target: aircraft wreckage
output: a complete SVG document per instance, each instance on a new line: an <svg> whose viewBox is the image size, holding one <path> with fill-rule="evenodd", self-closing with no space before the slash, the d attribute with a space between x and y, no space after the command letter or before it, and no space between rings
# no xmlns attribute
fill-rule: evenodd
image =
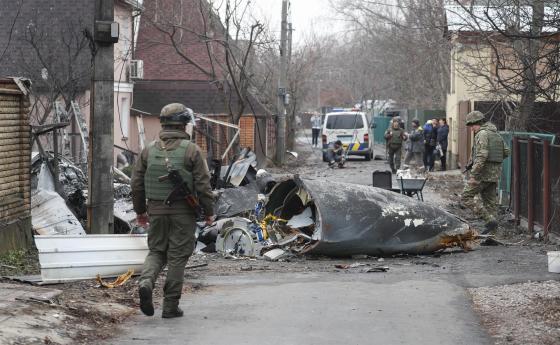
<svg viewBox="0 0 560 345"><path fill-rule="evenodd" d="M403 253L410 254L426 254L457 246L467 250L471 248L478 235L466 222L436 206L432 206L403 195L386 190L367 186L318 180L305 179L296 176L279 181L267 196L264 215L258 222L246 220L245 224L238 218L234 221L224 223L219 232L215 248L223 252L233 249L228 243L234 244L235 252L258 253L262 254L273 249L283 248L295 253L324 255L334 257L339 257L363 254L375 256L385 256ZM264 236L254 235L261 230Z"/></svg>

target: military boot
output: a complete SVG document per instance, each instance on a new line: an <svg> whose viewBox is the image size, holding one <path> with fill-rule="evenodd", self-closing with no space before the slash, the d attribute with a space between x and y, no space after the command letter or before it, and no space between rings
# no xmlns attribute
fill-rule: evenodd
<svg viewBox="0 0 560 345"><path fill-rule="evenodd" d="M183 310L179 307L177 306L172 309L166 310L165 306L164 309L164 311L162 313L162 318L171 318L182 317L184 314Z"/></svg>
<svg viewBox="0 0 560 345"><path fill-rule="evenodd" d="M176 279L179 277L182 277L183 271L183 267L179 268L173 267L168 267L168 272L166 280L164 287L164 297L162 309L163 310L162 315L163 318L168 318L183 317L183 311L179 307L179 303L181 296L183 285L183 280Z"/></svg>
<svg viewBox="0 0 560 345"><path fill-rule="evenodd" d="M146 284L140 286L139 290L140 304L140 308L143 313L147 316L153 316L154 314L154 308L152 298L152 290L151 286L150 286Z"/></svg>
<svg viewBox="0 0 560 345"><path fill-rule="evenodd" d="M498 228L498 222L494 219L492 219L485 223L485 228L483 232L482 230L482 234L487 234L494 231Z"/></svg>

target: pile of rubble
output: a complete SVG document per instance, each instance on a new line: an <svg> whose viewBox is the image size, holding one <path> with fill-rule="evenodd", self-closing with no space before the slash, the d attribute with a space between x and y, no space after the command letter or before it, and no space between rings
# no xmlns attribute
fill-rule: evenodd
<svg viewBox="0 0 560 345"><path fill-rule="evenodd" d="M52 154L46 152L46 156L42 156L37 152L33 152L32 159L31 177L32 181L32 219L34 233L38 235L85 235L85 227L87 220L87 211L86 204L88 192L87 174L70 160L62 156L58 156L58 177L56 181L49 166L55 164ZM135 215L132 208L131 197L130 179L115 168L114 192L115 198L115 233L129 233L135 225ZM56 188L57 182L60 188Z"/></svg>

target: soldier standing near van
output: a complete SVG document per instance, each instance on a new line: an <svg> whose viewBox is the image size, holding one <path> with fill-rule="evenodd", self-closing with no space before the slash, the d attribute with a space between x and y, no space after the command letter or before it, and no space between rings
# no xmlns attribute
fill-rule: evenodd
<svg viewBox="0 0 560 345"><path fill-rule="evenodd" d="M204 157L198 146L190 141L189 135L185 133L186 125L193 117L192 111L181 104L174 103L165 106L161 111L160 118L162 130L159 134L159 140L154 141L143 150L134 168L131 182L133 207L137 215L137 225L146 227L149 219L148 242L149 253L145 261L139 285L140 309L146 315L151 316L155 313L152 301L152 292L156 280L163 267L167 264L168 270L164 287L163 318L183 317L183 311L178 307L183 287L184 268L195 247L196 210L202 207L207 225L212 224L213 208L213 196L210 186L210 177Z"/></svg>
<svg viewBox="0 0 560 345"><path fill-rule="evenodd" d="M399 169L401 164L402 146L407 137L406 133L401 127L398 121L392 121L391 126L385 133L384 138L386 139L387 145L389 163L393 174Z"/></svg>
<svg viewBox="0 0 560 345"><path fill-rule="evenodd" d="M480 214L486 223L484 234L496 229L498 224L495 218L497 210L496 191L497 187L497 183L501 175L502 163L505 158L509 156L510 152L500 135L498 134L496 126L486 120L483 114L477 110L467 114L466 125L472 128L475 134L471 162L467 168L470 172L470 177L461 197L461 203L465 206L471 208L475 214ZM474 199L478 194L482 202L482 207L478 207Z"/></svg>

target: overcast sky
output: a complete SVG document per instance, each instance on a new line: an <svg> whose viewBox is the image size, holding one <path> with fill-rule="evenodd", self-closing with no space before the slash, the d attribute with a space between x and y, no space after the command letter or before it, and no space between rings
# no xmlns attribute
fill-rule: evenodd
<svg viewBox="0 0 560 345"><path fill-rule="evenodd" d="M335 19L335 15L329 4L329 0L290 0L291 6L291 15L294 31L293 36L295 44L301 43L306 37L310 36L310 32L314 30L318 34L333 34L341 31L343 26L341 21ZM269 20L273 32L280 32L280 27L282 0L253 0L257 11L261 12L254 15L260 15Z"/></svg>

